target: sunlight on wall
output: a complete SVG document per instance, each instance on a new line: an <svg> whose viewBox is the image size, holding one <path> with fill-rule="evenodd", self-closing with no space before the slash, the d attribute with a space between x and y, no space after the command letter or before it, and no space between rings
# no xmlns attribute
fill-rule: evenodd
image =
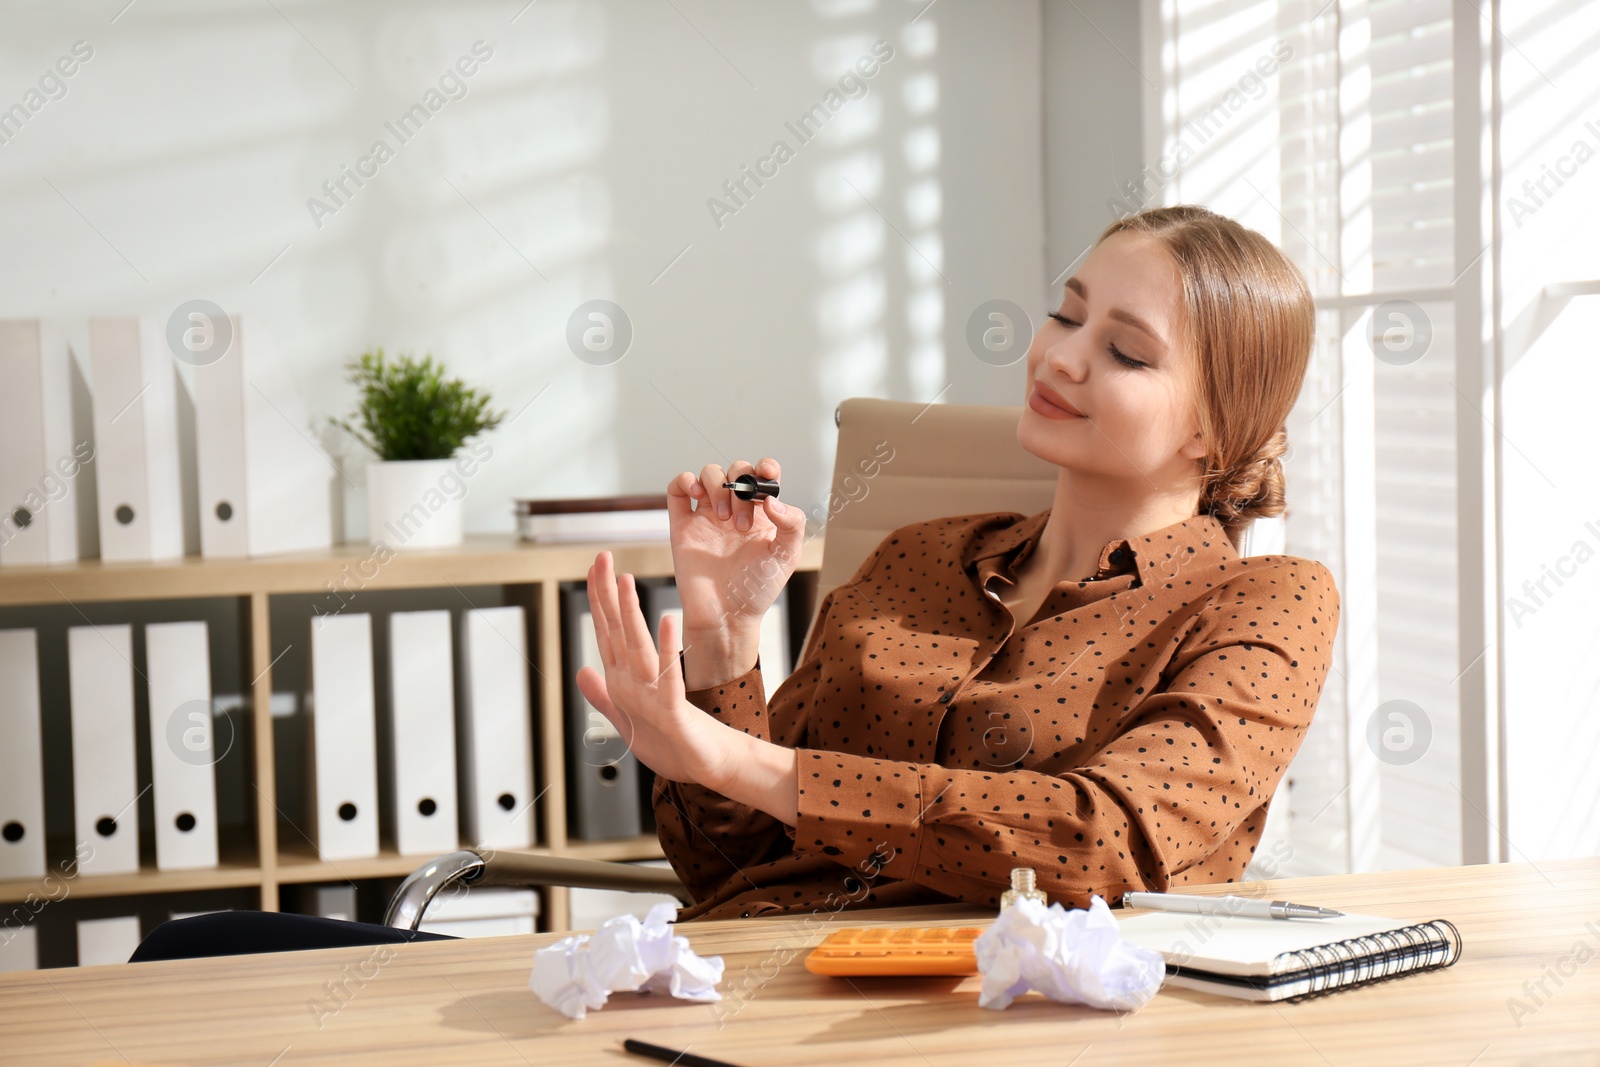
<svg viewBox="0 0 1600 1067"><path fill-rule="evenodd" d="M1164 31L1163 157L1145 179L1165 203L1200 202L1265 234L1299 264L1319 303L1317 338L1305 383L1289 421L1287 551L1327 563L1341 592L1341 623L1332 673L1311 729L1291 768L1295 873L1408 867L1460 862L1459 738L1453 306L1437 297L1456 275L1453 233L1450 24L1449 0L1321 3L1267 0L1186 4L1170 0L1161 6ZM1402 708L1422 709L1424 740L1405 758L1372 741L1371 725ZM1417 329L1416 359L1385 349L1395 322L1390 295L1408 300L1406 322Z"/></svg>
<svg viewBox="0 0 1600 1067"><path fill-rule="evenodd" d="M1600 321L1600 232L1593 209L1600 190L1600 75L1591 58L1600 30L1600 8L1573 0L1531 0L1501 7L1509 46L1503 53L1504 264L1503 301L1505 382L1501 413L1503 476L1503 630L1506 640L1504 731L1507 808L1503 834L1512 859L1539 859L1600 854L1600 779L1593 771L1600 754L1600 695L1595 682L1600 646L1600 489L1591 440L1600 376L1594 344Z"/></svg>

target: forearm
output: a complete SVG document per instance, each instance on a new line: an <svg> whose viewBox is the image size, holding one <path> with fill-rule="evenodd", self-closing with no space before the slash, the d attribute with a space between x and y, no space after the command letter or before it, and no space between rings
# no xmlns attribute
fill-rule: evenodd
<svg viewBox="0 0 1600 1067"><path fill-rule="evenodd" d="M726 626L722 628L684 632L682 652L685 690L692 691L723 684L746 673L755 665L760 645L760 632L758 628L742 626Z"/></svg>
<svg viewBox="0 0 1600 1067"><path fill-rule="evenodd" d="M789 826L795 825L798 817L797 755L794 750L741 732L730 730L728 771L711 788L734 802L760 811Z"/></svg>
<svg viewBox="0 0 1600 1067"><path fill-rule="evenodd" d="M797 796L793 751L738 732L733 732L733 759L738 772L719 783L728 794L704 784L674 782L658 776L653 796L659 838L665 855L696 899L705 899L730 880L743 880L742 869L764 862L790 847L787 823L792 825L796 818Z"/></svg>

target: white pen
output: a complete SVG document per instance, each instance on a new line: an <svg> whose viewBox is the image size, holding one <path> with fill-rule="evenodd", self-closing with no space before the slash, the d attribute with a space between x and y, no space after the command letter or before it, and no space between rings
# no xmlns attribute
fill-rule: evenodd
<svg viewBox="0 0 1600 1067"><path fill-rule="evenodd" d="M1287 919L1300 918L1313 919L1337 917L1345 913L1317 906L1296 904L1285 901L1267 901L1232 895L1218 897L1142 892L1125 892L1122 898L1123 907L1208 915L1234 915L1251 918L1274 919Z"/></svg>

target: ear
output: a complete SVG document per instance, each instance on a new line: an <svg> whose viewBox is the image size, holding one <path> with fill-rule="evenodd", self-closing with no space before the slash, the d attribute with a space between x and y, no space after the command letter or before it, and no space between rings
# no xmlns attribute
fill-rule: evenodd
<svg viewBox="0 0 1600 1067"><path fill-rule="evenodd" d="M1204 461L1206 454L1206 449L1200 432L1196 431L1190 439L1180 448L1180 454L1186 458L1198 461Z"/></svg>

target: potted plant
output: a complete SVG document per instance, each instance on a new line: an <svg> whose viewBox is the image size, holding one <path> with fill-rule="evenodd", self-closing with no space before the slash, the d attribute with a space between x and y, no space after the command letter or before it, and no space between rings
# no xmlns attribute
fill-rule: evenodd
<svg viewBox="0 0 1600 1067"><path fill-rule="evenodd" d="M347 363L348 379L360 389L357 407L349 418L330 420L370 449L378 457L367 465L368 528L370 542L395 547L434 547L460 544L466 477L476 469L475 460L454 458L468 438L499 425L505 414L489 410L490 397L457 379L445 379L445 369L428 354L418 361L405 354L389 360L380 347ZM487 446L472 449L482 459Z"/></svg>

